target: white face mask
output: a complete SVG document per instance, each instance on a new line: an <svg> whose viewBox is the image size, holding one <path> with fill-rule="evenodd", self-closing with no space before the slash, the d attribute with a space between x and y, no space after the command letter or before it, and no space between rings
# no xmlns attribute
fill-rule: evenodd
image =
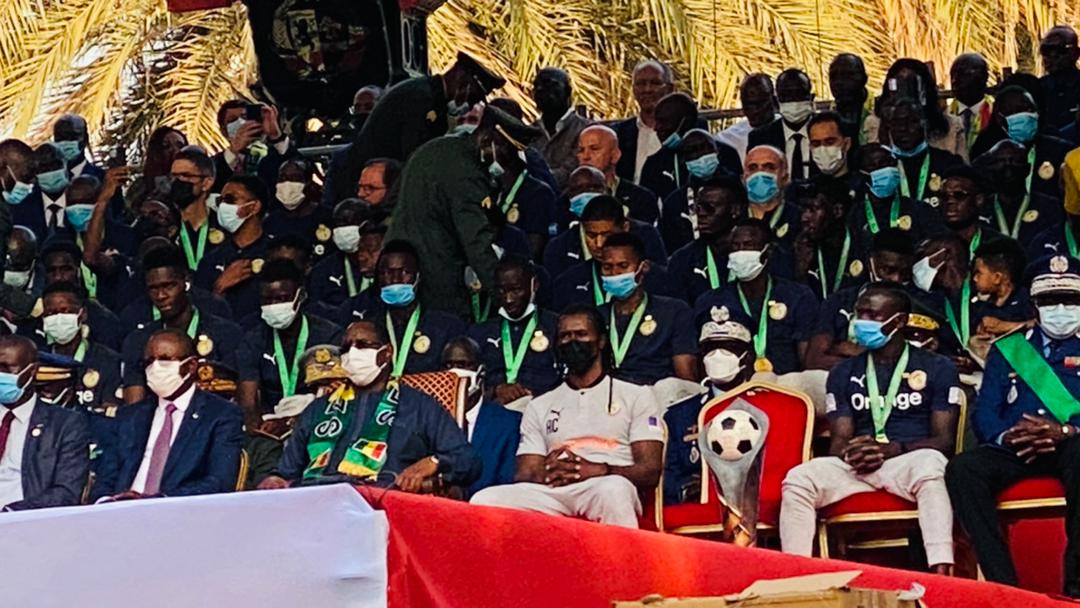
<svg viewBox="0 0 1080 608"><path fill-rule="evenodd" d="M3 281L6 285L8 285L17 289L24 289L28 283L31 274L30 270L21 271L9 270L4 270Z"/></svg>
<svg viewBox="0 0 1080 608"><path fill-rule="evenodd" d="M43 329L48 340L54 343L63 344L68 344L79 335L80 326L78 313L59 313L43 317L42 322Z"/></svg>
<svg viewBox="0 0 1080 608"><path fill-rule="evenodd" d="M261 308L261 317L267 325L274 329L279 330L290 327L298 313L298 303L300 299L300 290L298 290L293 301L264 305Z"/></svg>
<svg viewBox="0 0 1080 608"><path fill-rule="evenodd" d="M1080 330L1080 305L1072 305L1059 304L1051 306L1038 306L1039 324L1044 333L1051 338L1059 340L1075 336Z"/></svg>
<svg viewBox="0 0 1080 608"><path fill-rule="evenodd" d="M811 156L814 163L825 175L835 175L844 167L845 163L844 151L841 146L820 146L815 148L811 148Z"/></svg>
<svg viewBox="0 0 1080 608"><path fill-rule="evenodd" d="M517 322L530 316L535 311L535 303L530 302L526 307L521 315L515 318L511 316L504 307L499 307L498 314L509 321Z"/></svg>
<svg viewBox="0 0 1080 608"><path fill-rule="evenodd" d="M181 375L180 368L188 360L180 361L172 361L156 360L146 367L145 373L148 387L160 398L165 399L174 396L187 381L191 375Z"/></svg>
<svg viewBox="0 0 1080 608"><path fill-rule="evenodd" d="M342 366L348 374L351 382L358 388L363 388L373 383L386 367L386 363L377 364L378 355L386 346L378 349L370 348L358 348L354 346L342 357Z"/></svg>
<svg viewBox="0 0 1080 608"><path fill-rule="evenodd" d="M915 285L920 289L927 292L931 290L933 282L943 263L935 267L931 265L930 259L935 254L921 258L914 264L912 270L913 274L912 278Z"/></svg>
<svg viewBox="0 0 1080 608"><path fill-rule="evenodd" d="M764 269L765 266L761 259L765 251L752 251L734 251L729 254L728 261L728 268L734 275L738 281L743 282L749 281L758 277Z"/></svg>
<svg viewBox="0 0 1080 608"><path fill-rule="evenodd" d="M743 366L741 357L725 349L715 349L704 356L703 362L706 375L710 381L716 384L725 384L737 377L742 370Z"/></svg>
<svg viewBox="0 0 1080 608"><path fill-rule="evenodd" d="M800 124L812 115L814 110L813 99L809 100L786 102L779 103L779 110L781 115L785 121L791 124Z"/></svg>
<svg viewBox="0 0 1080 608"><path fill-rule="evenodd" d="M468 380L467 391L468 396L471 397L475 395L481 389L480 380L480 370L471 370L460 368L452 368L448 370L464 380Z"/></svg>
<svg viewBox="0 0 1080 608"><path fill-rule="evenodd" d="M333 241L336 247L341 251L345 253L353 253L358 250L360 241L360 226L341 226L333 229Z"/></svg>
<svg viewBox="0 0 1080 608"><path fill-rule="evenodd" d="M283 181L276 184L275 191L276 197L287 210L293 210L300 206L305 200L305 183L301 182Z"/></svg>

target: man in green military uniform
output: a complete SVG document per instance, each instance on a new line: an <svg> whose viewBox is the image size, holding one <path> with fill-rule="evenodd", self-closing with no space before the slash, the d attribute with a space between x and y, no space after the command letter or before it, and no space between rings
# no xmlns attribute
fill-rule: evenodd
<svg viewBox="0 0 1080 608"><path fill-rule="evenodd" d="M492 178L500 176L504 170L496 158L523 151L540 134L539 130L525 125L497 108L488 105L475 132L469 135L453 135L439 138L420 147L405 166L401 179L399 199L386 240L406 240L418 251L420 271L420 298L425 310L441 310L466 318L470 313L470 290L492 290L497 257L492 245L497 233L487 214L499 212L492 209ZM473 269L480 285L466 286L464 277L467 265Z"/></svg>
<svg viewBox="0 0 1080 608"><path fill-rule="evenodd" d="M503 79L489 71L469 55L459 52L455 63L444 74L413 78L402 82L389 89L379 100L353 142L347 149L335 155L330 168L323 203L331 207L340 201L355 195L361 171L367 161L374 158L391 158L404 163L414 150L429 140L446 134L449 127L449 119L461 117L491 92L506 83Z"/></svg>

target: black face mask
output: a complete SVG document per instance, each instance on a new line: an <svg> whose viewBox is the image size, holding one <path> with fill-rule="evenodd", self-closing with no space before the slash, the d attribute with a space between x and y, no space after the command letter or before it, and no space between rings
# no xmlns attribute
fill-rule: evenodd
<svg viewBox="0 0 1080 608"><path fill-rule="evenodd" d="M184 209L196 201L197 197L194 191L194 185L188 182L177 180L173 180L165 197L167 202L172 204L180 209Z"/></svg>
<svg viewBox="0 0 1080 608"><path fill-rule="evenodd" d="M587 371L592 365L596 359L597 354L595 342L588 342L575 340L559 345L556 350L556 355L559 362L567 367L568 372L574 375L579 375Z"/></svg>

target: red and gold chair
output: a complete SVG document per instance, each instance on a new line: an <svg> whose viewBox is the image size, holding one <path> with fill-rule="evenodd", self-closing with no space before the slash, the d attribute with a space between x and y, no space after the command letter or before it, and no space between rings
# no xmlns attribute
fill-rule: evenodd
<svg viewBox="0 0 1080 608"><path fill-rule="evenodd" d="M767 382L750 381L716 398L703 406L698 419L699 429L741 397L769 416L770 430L765 440L759 496L758 529L759 535L773 532L778 527L782 481L790 469L810 459L814 414L813 404L807 396L799 392ZM725 508L719 497L719 489L704 459L701 459L701 502L663 507L662 527L664 531L684 535L716 535L724 532Z"/></svg>
<svg viewBox="0 0 1080 608"><path fill-rule="evenodd" d="M826 558L830 556L832 543L836 544L841 557L850 549L862 550L883 549L908 546L908 534L918 528L918 513L916 504L881 490L855 494L819 510L818 539L820 557ZM962 445L966 426L967 405L966 400L961 404L957 425L956 446ZM859 535L859 539L854 542L849 540L854 535Z"/></svg>
<svg viewBox="0 0 1080 608"><path fill-rule="evenodd" d="M437 401L455 420L459 427L463 427L467 386L468 382L462 379L452 372L432 372L403 375L400 379L401 384L427 394Z"/></svg>

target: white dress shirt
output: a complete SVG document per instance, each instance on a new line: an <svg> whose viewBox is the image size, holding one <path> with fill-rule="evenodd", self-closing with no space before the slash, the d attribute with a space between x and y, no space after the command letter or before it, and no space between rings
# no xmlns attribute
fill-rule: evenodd
<svg viewBox="0 0 1080 608"><path fill-rule="evenodd" d="M30 420L36 403L36 395L28 401L15 409L10 410L6 407L0 405L0 421L11 411L15 416L12 423L4 452L0 460L0 507L19 501L24 498L21 478L23 453Z"/></svg>
<svg viewBox="0 0 1080 608"><path fill-rule="evenodd" d="M58 198L52 199L47 193L42 192L44 215L47 227L55 225L57 228L65 226L66 193L61 193ZM49 209L53 205L58 205L60 209Z"/></svg>
<svg viewBox="0 0 1080 608"><path fill-rule="evenodd" d="M230 148L226 148L223 153L224 160L229 167L234 171L238 170L244 160L246 153L236 154ZM282 157L289 149L290 141L288 136L284 136L282 140L276 143L270 144Z"/></svg>
<svg viewBox="0 0 1080 608"><path fill-rule="evenodd" d="M482 400L477 405L465 412L465 417L467 424L467 441L471 443L481 407L483 406Z"/></svg>
<svg viewBox="0 0 1080 608"><path fill-rule="evenodd" d="M785 140L785 153L789 167L789 173L793 179L807 179L809 176L809 164L811 161L807 122L797 131L792 130L786 123L781 121ZM792 166L792 160L795 149L795 142L794 135L801 135L800 148L801 146L802 168L796 168ZM801 169L801 173L796 172Z"/></svg>
<svg viewBox="0 0 1080 608"><path fill-rule="evenodd" d="M155 410L149 434L140 466L130 489L140 493L144 491L154 446L163 427L168 403L172 403L177 407L172 416L172 432L170 440L170 447L175 440L190 404L195 390L194 383L188 390L172 401L167 401L158 397L158 405Z"/></svg>
<svg viewBox="0 0 1080 608"><path fill-rule="evenodd" d="M88 164L85 155L80 163L74 166L71 170L71 174L73 179L76 177L81 176L85 170Z"/></svg>
<svg viewBox="0 0 1080 608"><path fill-rule="evenodd" d="M635 163L634 179L634 183L640 183L641 173L643 166L648 158L660 150L662 146L654 129L645 124L639 117L637 121L638 132Z"/></svg>
<svg viewBox="0 0 1080 608"><path fill-rule="evenodd" d="M738 154L741 162L745 160L746 149L748 144L748 137L753 128L746 118L742 118L734 124L720 132L716 137L718 141L734 148Z"/></svg>

